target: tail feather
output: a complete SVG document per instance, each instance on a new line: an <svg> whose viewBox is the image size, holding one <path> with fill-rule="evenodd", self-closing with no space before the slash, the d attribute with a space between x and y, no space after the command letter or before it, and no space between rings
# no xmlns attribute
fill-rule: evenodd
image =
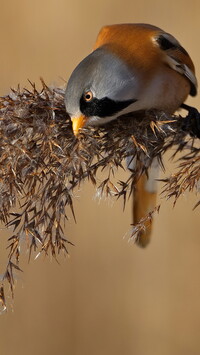
<svg viewBox="0 0 200 355"><path fill-rule="evenodd" d="M148 173L148 177L143 174L136 185L136 189L134 193L133 210L134 224L136 224L144 217L155 208L156 204L157 196L157 186L158 184L156 180L159 176L159 164L156 158L152 163L151 167L149 169ZM147 222L145 226L146 227L144 231L140 232L137 238L136 242L139 246L144 247L149 243L151 235L152 229L152 223Z"/></svg>

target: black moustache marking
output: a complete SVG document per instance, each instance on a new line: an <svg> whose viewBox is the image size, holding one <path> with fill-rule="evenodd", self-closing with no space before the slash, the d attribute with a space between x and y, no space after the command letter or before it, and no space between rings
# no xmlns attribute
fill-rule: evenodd
<svg viewBox="0 0 200 355"><path fill-rule="evenodd" d="M115 101L106 97L101 99L93 98L91 102L86 102L82 96L80 100L80 109L83 114L88 117L95 116L101 117L102 118L111 116L119 112L130 105L138 100L135 100L135 99L123 101Z"/></svg>

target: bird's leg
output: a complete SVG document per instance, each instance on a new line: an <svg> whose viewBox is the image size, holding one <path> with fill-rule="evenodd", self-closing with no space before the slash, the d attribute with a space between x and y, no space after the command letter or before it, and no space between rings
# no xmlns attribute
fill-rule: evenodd
<svg viewBox="0 0 200 355"><path fill-rule="evenodd" d="M200 138L200 112L195 108L185 104L182 104L181 107L182 108L188 111L188 115L185 117L183 122L182 127L183 130L188 132L191 136Z"/></svg>

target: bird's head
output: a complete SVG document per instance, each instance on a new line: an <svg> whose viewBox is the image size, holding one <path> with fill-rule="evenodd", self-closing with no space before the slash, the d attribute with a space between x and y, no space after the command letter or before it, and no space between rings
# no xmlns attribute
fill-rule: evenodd
<svg viewBox="0 0 200 355"><path fill-rule="evenodd" d="M97 49L80 62L73 72L68 82L65 97L65 101L66 109L71 118L74 134L77 135L80 128L89 125L102 125L128 112L131 112L131 106L136 101L134 98L134 82L136 78L124 61L114 54L105 48L102 47Z"/></svg>

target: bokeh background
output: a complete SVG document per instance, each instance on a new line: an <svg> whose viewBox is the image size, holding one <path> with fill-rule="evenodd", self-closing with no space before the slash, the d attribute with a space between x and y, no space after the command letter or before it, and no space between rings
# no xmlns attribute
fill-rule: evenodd
<svg viewBox="0 0 200 355"><path fill-rule="evenodd" d="M65 354L70 355L122 355L170 355L200 355L200 269L199 210L191 211L198 197L189 194L180 199L174 210L171 202L162 202L162 208L155 222L152 243L143 251L127 241L131 220L131 201L127 204L125 212L122 211L122 201L98 201L94 199L95 189L85 182L77 194L75 206L76 210L77 224L70 220L66 231L67 235L76 246L70 248L70 258L60 258L60 265L51 260L40 258L28 264L26 254L22 266L24 273L20 275L15 292L14 310L0 316L0 355L34 354L41 355ZM0 26L1 32L1 66L0 95L6 94L20 83L21 87L28 87L27 78L39 85L39 76L43 77L47 84L64 85L74 67L83 57L89 53L99 30L105 24L129 22L144 22L154 24L175 35L190 53L195 63L198 79L200 72L200 46L199 42L200 4L199 0L170 0L166 1L162 0L92 0L22 0L14 1L0 0L1 16ZM7 230L1 229L0 264L2 271L6 258L6 244ZM167 175L175 169L166 156ZM187 100L191 104L200 109L199 98Z"/></svg>

